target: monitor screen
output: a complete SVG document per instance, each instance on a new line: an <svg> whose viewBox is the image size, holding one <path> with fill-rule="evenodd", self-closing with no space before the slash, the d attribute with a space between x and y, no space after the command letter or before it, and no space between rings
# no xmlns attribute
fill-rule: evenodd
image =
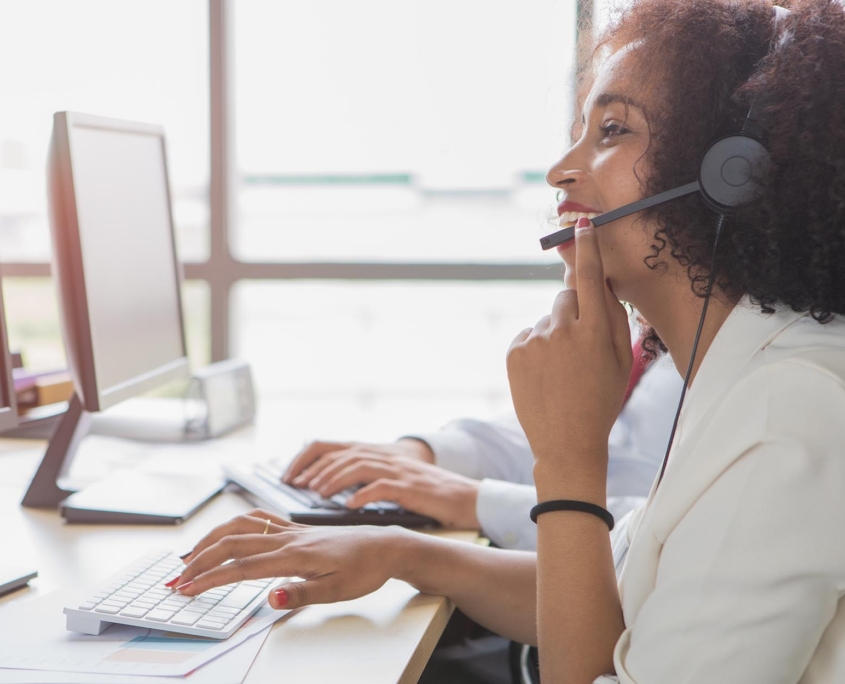
<svg viewBox="0 0 845 684"><path fill-rule="evenodd" d="M184 356L177 273L175 269L168 189L162 141L160 136L76 125L71 128L71 146L74 186L95 368L99 392L103 394Z"/></svg>
<svg viewBox="0 0 845 684"><path fill-rule="evenodd" d="M182 317L179 265L175 250L163 130L159 127L60 111L55 117L53 148L51 153L54 253L68 356L77 391L87 411L98 411L188 372Z"/></svg>

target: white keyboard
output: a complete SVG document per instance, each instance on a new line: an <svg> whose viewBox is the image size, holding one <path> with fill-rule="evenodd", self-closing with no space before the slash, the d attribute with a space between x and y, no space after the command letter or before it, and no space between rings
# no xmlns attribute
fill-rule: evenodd
<svg viewBox="0 0 845 684"><path fill-rule="evenodd" d="M194 597L183 596L163 585L180 574L184 563L172 552L158 552L144 557L128 566L78 605L64 608L67 619L67 630L96 635L114 623L220 639L228 638L265 602L269 588L279 580L274 579L250 580L214 588Z"/></svg>

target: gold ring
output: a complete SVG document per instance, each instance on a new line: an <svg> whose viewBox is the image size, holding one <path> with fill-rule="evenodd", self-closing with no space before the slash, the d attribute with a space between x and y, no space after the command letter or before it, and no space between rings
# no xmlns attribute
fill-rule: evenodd
<svg viewBox="0 0 845 684"><path fill-rule="evenodd" d="M268 533L271 522L271 520L267 518L266 523L262 534L265 535Z"/></svg>

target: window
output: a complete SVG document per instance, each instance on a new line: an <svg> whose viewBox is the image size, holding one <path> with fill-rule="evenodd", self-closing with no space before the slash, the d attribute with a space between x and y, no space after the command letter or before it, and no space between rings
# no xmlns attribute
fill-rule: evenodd
<svg viewBox="0 0 845 684"><path fill-rule="evenodd" d="M268 0L240 0L233 5L233 97L237 167L236 208L229 238L232 251L240 261L294 265L301 281L278 283L243 282L232 297L232 351L254 363L263 400L286 402L285 416L307 399L310 410L297 413L297 425L317 414L323 434L346 422L362 439L377 432L380 419L412 418L411 430L463 414L489 415L510 407L503 356L514 335L549 311L562 272L558 256L540 252L537 239L549 232L555 196L543 177L567 141L570 119L575 30L575 2L533 0L516 5L475 0L398 3L384 0L279 3ZM511 267L518 280L492 274L497 266Z"/></svg>
<svg viewBox="0 0 845 684"><path fill-rule="evenodd" d="M208 5L202 0L148 0L142 4L112 2L108 0L35 0L3 3L0 15L0 90L4 101L0 113L0 253L5 273L18 277L6 281L9 323L13 348L24 350L28 366L43 370L64 363L53 287L49 281L50 239L47 219L45 166L54 111L68 110L162 124L166 129L175 221L181 259L202 262L209 255L209 158ZM197 363L208 359L208 331L194 326L208 324L208 317L192 309L198 298L190 295L186 302L186 315Z"/></svg>
<svg viewBox="0 0 845 684"><path fill-rule="evenodd" d="M548 311L562 279L559 258L539 251L538 238L552 231L554 196L543 177L566 144L571 117L576 5L572 0L529 0L516 4L477 0L412 2L324 0L318 3L265 0L149 0L142 5L96 0L34 0L4 4L0 33L0 59L17 67L0 72L0 257L4 263L12 340L44 368L62 362L55 299L49 280L44 165L53 111L68 109L164 124L167 131L178 245L188 278L184 292L189 346L195 365L237 354L253 363L262 400L282 407L300 425L355 431L360 437L377 438L381 416L408 419L407 429L423 429L460 414L491 414L509 407L503 356L512 337Z"/></svg>

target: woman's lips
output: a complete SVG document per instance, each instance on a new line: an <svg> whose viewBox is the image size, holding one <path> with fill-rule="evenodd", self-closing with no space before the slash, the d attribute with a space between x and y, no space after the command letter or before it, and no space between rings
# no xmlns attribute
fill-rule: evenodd
<svg viewBox="0 0 845 684"><path fill-rule="evenodd" d="M557 212L559 216L566 212L572 212L590 214L597 214L601 213L599 210L580 203L569 200L560 202L557 208Z"/></svg>

